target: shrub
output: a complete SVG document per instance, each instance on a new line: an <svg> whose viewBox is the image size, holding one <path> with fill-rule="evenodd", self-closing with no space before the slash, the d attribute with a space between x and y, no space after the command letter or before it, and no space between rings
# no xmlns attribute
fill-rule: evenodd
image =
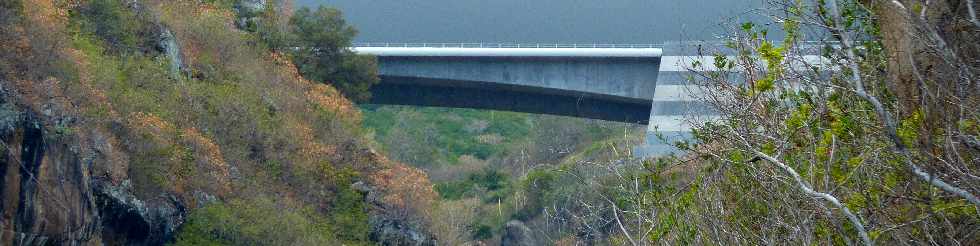
<svg viewBox="0 0 980 246"><path fill-rule="evenodd" d="M476 240L484 240L489 239L494 236L493 235L493 230L490 226L482 224L477 224L472 231L472 238Z"/></svg>
<svg viewBox="0 0 980 246"><path fill-rule="evenodd" d="M469 197L475 195L488 195L486 194L477 194L476 190L481 190L500 193L505 189L510 187L507 174L492 169L488 168L479 172L470 174L466 180L444 182L436 184L435 188L442 198L452 200L457 200L465 197ZM489 194L488 197L501 195L499 194Z"/></svg>
<svg viewBox="0 0 980 246"><path fill-rule="evenodd" d="M466 181L449 181L447 182L441 182L436 184L435 189L439 194L442 199L453 200L457 200L461 199L469 193L473 188L473 183Z"/></svg>
<svg viewBox="0 0 980 246"><path fill-rule="evenodd" d="M508 181L508 177L506 174L497 171L493 169L488 168L477 174L470 174L469 181L474 183L474 184L485 188L491 191L495 191L503 188L509 185Z"/></svg>

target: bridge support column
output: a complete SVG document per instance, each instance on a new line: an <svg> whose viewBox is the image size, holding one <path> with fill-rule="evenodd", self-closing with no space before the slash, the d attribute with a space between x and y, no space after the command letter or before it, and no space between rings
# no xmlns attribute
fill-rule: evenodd
<svg viewBox="0 0 980 246"><path fill-rule="evenodd" d="M700 88L691 84L688 79L694 74L688 70L694 61L698 60L703 64L711 64L711 56L699 56L702 52L704 43L667 43L664 47L653 97L650 115L644 143L633 150L639 158L647 158L680 153L679 149L674 146L678 141L689 141L693 140L691 120L704 120L716 114L704 103L699 101L697 96L702 93Z"/></svg>

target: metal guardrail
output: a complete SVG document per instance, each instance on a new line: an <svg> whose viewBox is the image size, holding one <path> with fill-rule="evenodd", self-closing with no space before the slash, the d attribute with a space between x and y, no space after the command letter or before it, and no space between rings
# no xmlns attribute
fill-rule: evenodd
<svg viewBox="0 0 980 246"><path fill-rule="evenodd" d="M354 43L352 47L382 47L405 48L624 48L631 49L654 48L663 48L663 44L561 44L557 43L551 44L529 43L372 43Z"/></svg>

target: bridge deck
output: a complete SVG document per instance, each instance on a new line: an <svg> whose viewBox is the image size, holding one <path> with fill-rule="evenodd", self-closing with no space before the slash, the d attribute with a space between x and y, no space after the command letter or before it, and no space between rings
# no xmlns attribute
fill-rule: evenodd
<svg viewBox="0 0 980 246"><path fill-rule="evenodd" d="M584 57L607 58L656 58L662 55L662 48L500 48L442 47L354 47L353 50L358 53L378 56L413 57Z"/></svg>

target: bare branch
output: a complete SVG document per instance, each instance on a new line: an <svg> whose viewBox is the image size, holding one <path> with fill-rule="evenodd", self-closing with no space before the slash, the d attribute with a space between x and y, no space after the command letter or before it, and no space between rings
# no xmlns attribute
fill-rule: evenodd
<svg viewBox="0 0 980 246"><path fill-rule="evenodd" d="M854 226L858 233L864 245L873 245L860 219L855 215L835 197L827 193L817 192L810 187L793 168L785 164L779 160L769 155L755 149L751 147L747 140L736 134L741 138L742 142L748 150L752 151L755 155L771 162L790 175L801 190L808 195L826 200L842 211L848 219Z"/></svg>
<svg viewBox="0 0 980 246"><path fill-rule="evenodd" d="M857 58L852 45L852 40L848 31L842 26L843 20L840 14L839 8L837 0L829 0L830 12L835 23L836 30L841 40L842 48L847 58L846 64L851 72L851 80L853 89L857 95L872 104L876 113L881 119L886 131L886 134L893 143L896 150L903 156L915 175L932 185L963 198L972 203L976 206L980 207L980 200L974 195L967 191L949 184L937 177L925 171L918 165L912 161L912 156L908 151L906 146L897 133L896 123L889 111L887 111L877 97L870 95L865 91L860 71L857 62ZM892 0L891 3L904 10L906 8L899 2Z"/></svg>
<svg viewBox="0 0 980 246"><path fill-rule="evenodd" d="M602 197L608 201L612 207L614 214L613 214L618 226L621 231L627 238L630 241L631 245L638 245L624 226L619 218L618 207L615 203L604 196Z"/></svg>

